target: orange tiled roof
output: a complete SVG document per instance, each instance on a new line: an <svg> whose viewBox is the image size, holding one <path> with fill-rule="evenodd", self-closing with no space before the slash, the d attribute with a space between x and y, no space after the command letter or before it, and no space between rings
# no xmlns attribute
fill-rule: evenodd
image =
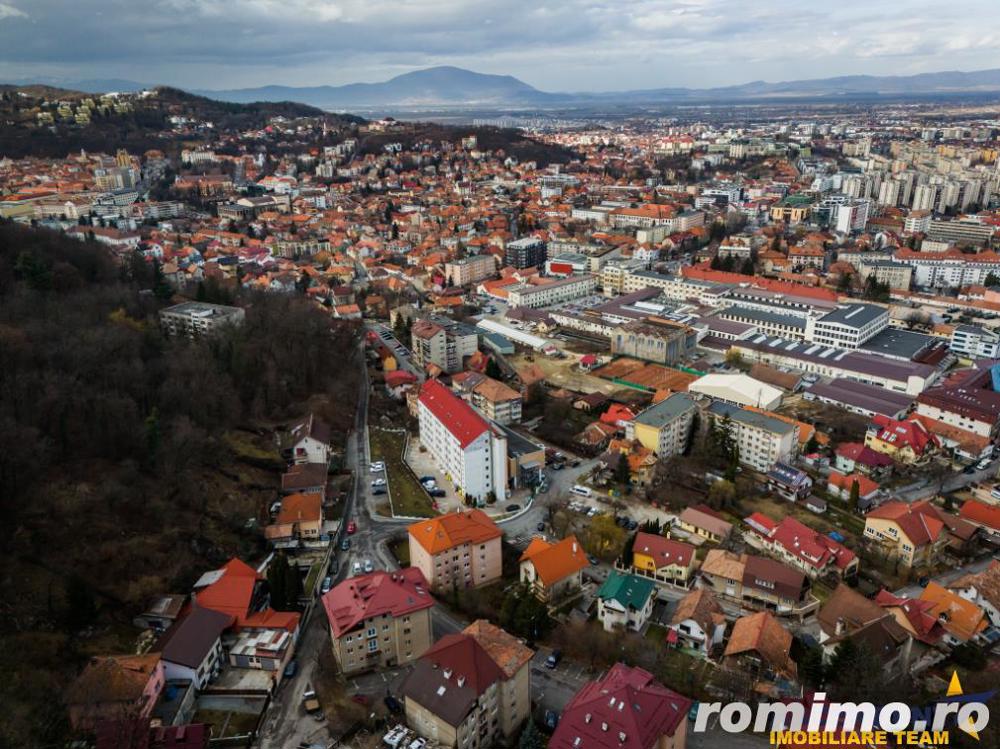
<svg viewBox="0 0 1000 749"><path fill-rule="evenodd" d="M482 510L473 509L448 514L411 524L408 528L409 535L432 555L466 543L482 543L502 536L502 532L497 526Z"/></svg>
<svg viewBox="0 0 1000 749"><path fill-rule="evenodd" d="M533 565L537 574L545 585L552 585L581 570L587 566L588 562L585 552L575 536L571 535L554 544L540 537L535 537L520 557L519 562L530 561Z"/></svg>

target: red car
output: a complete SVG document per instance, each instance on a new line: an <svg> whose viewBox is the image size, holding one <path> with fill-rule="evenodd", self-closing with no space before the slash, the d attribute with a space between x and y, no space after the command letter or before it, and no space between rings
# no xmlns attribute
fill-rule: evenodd
<svg viewBox="0 0 1000 749"><path fill-rule="evenodd" d="M354 534L356 531L356 525L354 521L350 521L347 526L347 533L350 534Z"/></svg>

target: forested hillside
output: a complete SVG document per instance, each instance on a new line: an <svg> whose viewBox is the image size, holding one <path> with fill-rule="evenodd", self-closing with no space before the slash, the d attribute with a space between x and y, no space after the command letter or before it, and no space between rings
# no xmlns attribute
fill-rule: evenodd
<svg viewBox="0 0 1000 749"><path fill-rule="evenodd" d="M235 554L251 557L263 548L259 529L247 526L274 494L278 473L249 461L233 446L265 425L281 423L313 406L342 434L350 427L357 384L351 352L358 332L300 298L265 296L239 300L247 307L246 324L210 341L169 341L160 333L155 312L166 303L152 291L153 273L141 260L123 271L101 245L78 242L53 233L0 223L0 660L1 746L43 746L61 738L65 729L61 693L87 655L129 646L129 622L154 593L186 591L197 575Z"/></svg>

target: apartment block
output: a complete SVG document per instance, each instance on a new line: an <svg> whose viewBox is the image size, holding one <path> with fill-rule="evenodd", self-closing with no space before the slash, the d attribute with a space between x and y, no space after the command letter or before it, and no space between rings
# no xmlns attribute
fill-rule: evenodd
<svg viewBox="0 0 1000 749"><path fill-rule="evenodd" d="M501 545L502 531L482 510L472 509L453 513L414 523L408 527L408 538L411 566L421 571L431 587L440 590L449 590L454 587L461 589L488 584L501 578Z"/></svg>

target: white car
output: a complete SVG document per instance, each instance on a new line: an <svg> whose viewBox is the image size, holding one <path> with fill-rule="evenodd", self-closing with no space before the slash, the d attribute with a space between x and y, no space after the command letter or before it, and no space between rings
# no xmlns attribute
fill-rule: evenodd
<svg viewBox="0 0 1000 749"><path fill-rule="evenodd" d="M371 485L374 488L385 486L386 482L385 478L379 478L372 480Z"/></svg>
<svg viewBox="0 0 1000 749"><path fill-rule="evenodd" d="M352 575L356 575L360 574L362 570L362 566L359 561L355 561L352 566Z"/></svg>
<svg viewBox="0 0 1000 749"><path fill-rule="evenodd" d="M371 573L374 569L374 565L370 559L366 559L363 566L365 573Z"/></svg>
<svg viewBox="0 0 1000 749"><path fill-rule="evenodd" d="M370 472L375 473L381 472L385 470L384 462L378 461L380 462L375 462L370 464Z"/></svg>

